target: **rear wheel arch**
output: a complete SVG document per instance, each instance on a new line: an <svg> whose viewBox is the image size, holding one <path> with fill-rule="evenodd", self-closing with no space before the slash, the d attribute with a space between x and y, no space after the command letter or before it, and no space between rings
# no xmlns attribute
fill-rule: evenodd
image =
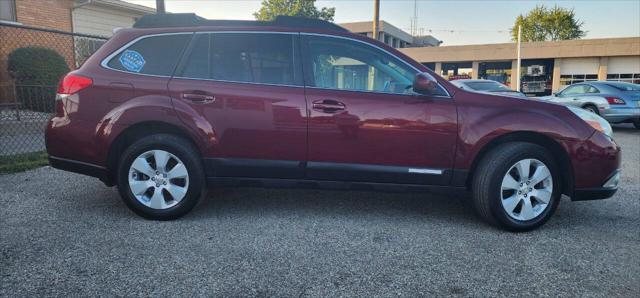
<svg viewBox="0 0 640 298"><path fill-rule="evenodd" d="M198 153L202 156L202 152L192 136L184 129L175 125L160 121L147 121L145 122L137 123L128 127L117 136L111 144L107 156L107 167L109 178L105 183L110 186L115 185L117 168L118 168L119 156L130 145L137 140L145 136L162 133L165 134L175 135L188 142L195 148Z"/></svg>
<svg viewBox="0 0 640 298"><path fill-rule="evenodd" d="M496 137L484 146L475 157L466 180L466 185L467 189L471 189L471 185L479 163L491 151L503 144L514 142L523 142L535 144L543 147L551 152L556 162L560 168L562 179L561 188L562 186L562 193L571 196L572 194L574 182L574 173L569 155L562 145L550 137L541 133L525 131L509 133Z"/></svg>

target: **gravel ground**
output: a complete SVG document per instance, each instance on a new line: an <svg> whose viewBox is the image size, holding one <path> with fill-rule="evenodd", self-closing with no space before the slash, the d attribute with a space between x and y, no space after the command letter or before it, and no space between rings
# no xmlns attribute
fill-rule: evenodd
<svg viewBox="0 0 640 298"><path fill-rule="evenodd" d="M623 148L623 178L620 191L612 199L587 202L571 202L565 198L552 219L539 230L522 234L507 233L485 225L474 214L468 201L464 197L363 192L237 188L211 190L207 199L185 218L171 222L145 221L131 213L120 200L115 188L107 188L95 179L45 167L24 173L0 176L0 296L205 296L505 296L640 296L640 132L625 125L615 129L616 138Z"/></svg>

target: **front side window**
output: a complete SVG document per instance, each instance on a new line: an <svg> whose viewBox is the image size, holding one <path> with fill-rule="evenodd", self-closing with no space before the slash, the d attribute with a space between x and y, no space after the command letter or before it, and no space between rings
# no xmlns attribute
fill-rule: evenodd
<svg viewBox="0 0 640 298"><path fill-rule="evenodd" d="M119 53L108 62L108 66L114 69L127 72L151 75L167 76L171 76L180 56L182 55L183 50L190 40L193 34L190 33L186 34L179 34L163 35L146 37L136 42Z"/></svg>
<svg viewBox="0 0 640 298"><path fill-rule="evenodd" d="M367 45L344 39L316 36L308 36L308 46L313 77L312 85L316 87L332 89L384 92L403 94L409 92L416 73L414 69L404 64L394 57Z"/></svg>
<svg viewBox="0 0 640 298"><path fill-rule="evenodd" d="M562 93L562 95L566 95L564 96L571 95L582 94L586 93L585 90L586 85L572 85L574 86L567 87Z"/></svg>
<svg viewBox="0 0 640 298"><path fill-rule="evenodd" d="M586 89L586 93L592 93L590 94L600 93L598 89L592 86L587 86Z"/></svg>

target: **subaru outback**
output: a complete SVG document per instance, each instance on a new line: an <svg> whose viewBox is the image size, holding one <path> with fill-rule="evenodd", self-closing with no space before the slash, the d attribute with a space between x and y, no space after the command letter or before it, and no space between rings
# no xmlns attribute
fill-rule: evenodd
<svg viewBox="0 0 640 298"><path fill-rule="evenodd" d="M79 68L62 78L56 99L56 113L46 128L46 146L52 167L97 177L110 187L116 185L126 205L142 217L158 220L175 219L188 213L198 202L206 187L237 185L403 191L455 189L469 191L476 210L482 219L505 230L524 231L539 227L553 215L563 194L576 201L611 197L619 187L620 148L613 142L611 125L597 115L575 108L521 98L461 90L399 51L365 36L351 33L333 23L293 17L279 17L273 21L235 21L207 20L192 14L143 16L131 29L121 29Z"/></svg>

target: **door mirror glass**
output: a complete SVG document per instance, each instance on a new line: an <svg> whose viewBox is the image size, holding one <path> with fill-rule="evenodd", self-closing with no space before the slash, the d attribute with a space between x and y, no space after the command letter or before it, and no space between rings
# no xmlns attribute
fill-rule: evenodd
<svg viewBox="0 0 640 298"><path fill-rule="evenodd" d="M429 95L427 94L433 94L437 89L438 84L435 78L428 73L424 72L422 73L418 73L415 77L413 83L413 91L417 93Z"/></svg>

